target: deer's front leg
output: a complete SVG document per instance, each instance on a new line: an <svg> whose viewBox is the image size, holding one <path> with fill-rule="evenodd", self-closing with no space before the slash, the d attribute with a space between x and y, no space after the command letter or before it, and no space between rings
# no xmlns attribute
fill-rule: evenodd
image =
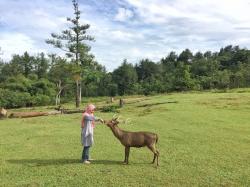
<svg viewBox="0 0 250 187"><path fill-rule="evenodd" d="M130 147L125 147L125 158L124 163L128 164L129 154L130 151Z"/></svg>
<svg viewBox="0 0 250 187"><path fill-rule="evenodd" d="M126 148L125 146L124 159L123 163L125 164L127 159L126 158Z"/></svg>

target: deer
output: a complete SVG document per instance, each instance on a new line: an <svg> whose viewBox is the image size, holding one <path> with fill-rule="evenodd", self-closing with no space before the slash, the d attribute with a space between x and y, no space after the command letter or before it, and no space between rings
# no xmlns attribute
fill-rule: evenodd
<svg viewBox="0 0 250 187"><path fill-rule="evenodd" d="M158 157L159 159L159 152L156 148L156 144L158 141L158 135L154 133L148 132L131 132L125 131L121 129L118 126L119 122L116 117L115 119L114 119L107 121L105 119L104 123L110 128L114 135L120 142L125 148L125 158L123 163L126 164L130 163L129 162L129 157L130 147L134 147L139 148L147 146L150 150L151 151L153 152L154 156L152 163L153 164L154 164L156 159L157 159L157 166L159 166Z"/></svg>

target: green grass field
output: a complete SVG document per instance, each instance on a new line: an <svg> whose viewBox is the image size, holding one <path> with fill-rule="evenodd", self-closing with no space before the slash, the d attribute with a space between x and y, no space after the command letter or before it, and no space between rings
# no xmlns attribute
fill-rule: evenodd
<svg viewBox="0 0 250 187"><path fill-rule="evenodd" d="M207 93L183 93L142 97L138 103L135 97L127 99L127 104L118 112L122 119L130 119L128 124L120 124L121 128L132 131L151 131L159 134L159 141L157 147L160 152L160 166L157 168L150 163L153 157L152 153L146 148L132 148L130 154L129 165L123 165L124 149L120 143L113 135L110 129L104 125L100 125L95 128L95 144L91 150L91 156L96 160L90 165L84 165L80 163L82 148L80 141L80 128L81 114L62 115L20 119L10 119L0 120L0 186L123 186L250 186L250 93ZM96 115L105 119L111 119L114 113L101 113L97 111Z"/></svg>

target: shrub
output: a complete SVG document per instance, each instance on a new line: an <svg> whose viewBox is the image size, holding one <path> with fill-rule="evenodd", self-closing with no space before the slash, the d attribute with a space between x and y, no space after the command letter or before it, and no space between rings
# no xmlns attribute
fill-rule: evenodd
<svg viewBox="0 0 250 187"><path fill-rule="evenodd" d="M0 89L0 106L7 108L12 108L25 107L27 103L30 103L31 97L29 93L25 92L17 92L6 89Z"/></svg>
<svg viewBox="0 0 250 187"><path fill-rule="evenodd" d="M32 97L32 101L33 105L38 106L46 105L51 104L51 100L49 96L39 94L37 95L36 95Z"/></svg>
<svg viewBox="0 0 250 187"><path fill-rule="evenodd" d="M119 113L119 109L118 111L119 106L111 105L109 106L105 106L101 108L101 112L110 112Z"/></svg>

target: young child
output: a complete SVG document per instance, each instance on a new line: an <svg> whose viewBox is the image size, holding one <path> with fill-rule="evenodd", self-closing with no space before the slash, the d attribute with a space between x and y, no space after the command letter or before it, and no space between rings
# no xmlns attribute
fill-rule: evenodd
<svg viewBox="0 0 250 187"><path fill-rule="evenodd" d="M82 158L82 162L85 164L90 164L89 150L92 145L93 145L94 139L93 140L94 131L95 121L99 121L103 123L103 120L100 118L94 116L94 113L95 107L93 104L89 104L84 111L81 123L81 142L83 146Z"/></svg>

